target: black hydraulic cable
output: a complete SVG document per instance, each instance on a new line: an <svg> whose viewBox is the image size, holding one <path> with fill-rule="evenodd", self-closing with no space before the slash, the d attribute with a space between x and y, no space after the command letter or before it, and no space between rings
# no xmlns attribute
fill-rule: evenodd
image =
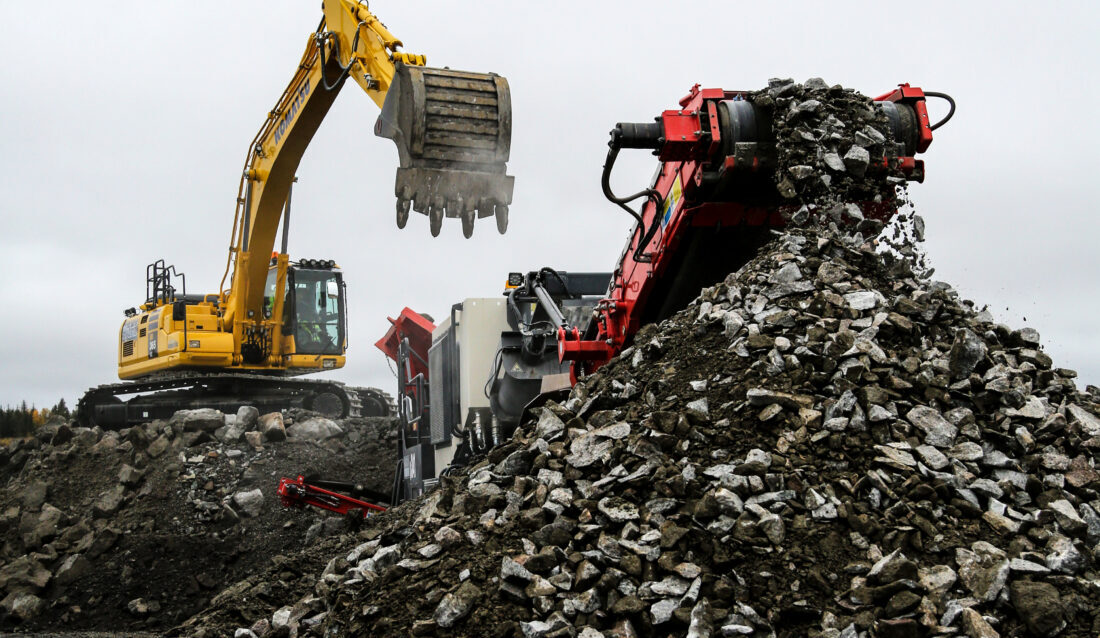
<svg viewBox="0 0 1100 638"><path fill-rule="evenodd" d="M332 33L326 35L318 44L321 61L321 78L323 87L330 92L335 89L348 77L351 68L354 64L354 54L357 49L360 35L360 31L365 24L364 22L360 22L357 27L349 55L349 62L347 66L342 66L337 61L337 66L341 69L341 73L334 83L330 86L325 76L324 70L327 64L324 48L325 41L332 39L334 43L334 55L338 55L338 51L339 43Z"/></svg>
<svg viewBox="0 0 1100 638"><path fill-rule="evenodd" d="M539 272L540 275L547 274L552 275L562 285L565 297L573 297L564 278L554 269L550 267L542 267Z"/></svg>
<svg viewBox="0 0 1100 638"><path fill-rule="evenodd" d="M601 178L601 184L604 195L610 201L616 204L634 218L638 224L633 234L637 235L639 230L641 231L641 238L633 254L634 260L640 263L652 262L652 258L644 254L644 249L652 239L655 234L658 224L655 218L649 229L645 229L644 218L625 204L644 196L655 204L655 213L660 211L663 206L663 199L658 190L650 188L625 197L616 197L610 187L610 175L619 151L618 139L615 135L609 144L610 147Z"/></svg>
<svg viewBox="0 0 1100 638"><path fill-rule="evenodd" d="M939 98L948 101L950 107L948 114L934 125L930 126L930 130L934 131L949 121L954 115L956 108L956 104L952 97L945 93L929 91L924 91L925 96Z"/></svg>

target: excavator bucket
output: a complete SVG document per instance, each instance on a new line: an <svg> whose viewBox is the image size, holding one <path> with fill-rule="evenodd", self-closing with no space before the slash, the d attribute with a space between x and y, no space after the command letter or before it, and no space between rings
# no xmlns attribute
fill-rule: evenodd
<svg viewBox="0 0 1100 638"><path fill-rule="evenodd" d="M375 127L376 135L394 140L399 152L400 164L396 174L397 224L402 229L407 222L410 209L429 216L432 236L438 235L444 216L461 218L464 236L470 237L476 217L494 216L500 234L506 231L515 177L505 175L511 140L511 108L509 87L506 79L495 74L484 74L399 64Z"/></svg>

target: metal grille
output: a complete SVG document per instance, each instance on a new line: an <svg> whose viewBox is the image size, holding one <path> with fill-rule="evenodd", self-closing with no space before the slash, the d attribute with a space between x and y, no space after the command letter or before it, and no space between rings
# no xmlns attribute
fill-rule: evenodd
<svg viewBox="0 0 1100 638"><path fill-rule="evenodd" d="M134 341L130 340L123 343L122 352L123 357L128 357L133 355L134 351Z"/></svg>
<svg viewBox="0 0 1100 638"><path fill-rule="evenodd" d="M142 326L139 333L139 337L146 337L147 333L147 328L143 327Z"/></svg>
<svg viewBox="0 0 1100 638"><path fill-rule="evenodd" d="M429 349L429 377L431 385L429 394L430 400L430 439L433 444L440 443L447 440L446 413L444 406L449 397L445 389L448 382L444 372L445 367L443 361L446 350L447 339L441 339Z"/></svg>

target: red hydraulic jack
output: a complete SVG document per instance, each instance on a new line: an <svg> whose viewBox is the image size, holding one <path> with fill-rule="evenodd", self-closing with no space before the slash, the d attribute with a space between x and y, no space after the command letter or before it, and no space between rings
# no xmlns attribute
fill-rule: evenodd
<svg viewBox="0 0 1100 638"><path fill-rule="evenodd" d="M300 475L297 479L281 478L277 490L283 506L303 508L307 505L324 509L343 515L359 513L364 518L386 511L386 507L375 503L357 499L328 488L332 488L365 496L369 498L379 496L359 486L352 484L320 480L307 483L306 478ZM384 501L389 499L377 498Z"/></svg>

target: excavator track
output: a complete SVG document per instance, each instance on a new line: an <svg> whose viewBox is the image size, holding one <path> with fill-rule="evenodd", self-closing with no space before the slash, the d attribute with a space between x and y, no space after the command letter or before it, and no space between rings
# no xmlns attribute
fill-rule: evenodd
<svg viewBox="0 0 1100 638"><path fill-rule="evenodd" d="M83 425L119 429L157 419L168 418L177 411L185 409L212 408L234 414L240 406L252 405L264 413L292 408L308 409L332 418L363 416L387 416L396 413L392 397L377 388L353 388L339 382L235 373L209 373L205 374L172 374L148 380L101 385L88 390L78 402L77 419Z"/></svg>

